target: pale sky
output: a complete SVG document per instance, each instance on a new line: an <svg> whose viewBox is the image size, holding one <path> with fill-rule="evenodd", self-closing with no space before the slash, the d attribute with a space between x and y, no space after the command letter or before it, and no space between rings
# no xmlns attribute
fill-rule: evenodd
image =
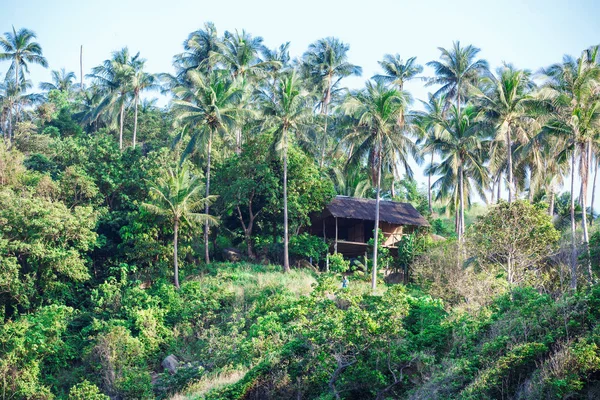
<svg viewBox="0 0 600 400"><path fill-rule="evenodd" d="M326 36L335 36L350 45L350 61L363 67L363 77L347 79L346 85L357 88L378 71L378 61L387 53L398 53L404 58L415 56L421 65L440 56L437 47L450 47L453 40L460 40L463 45L472 44L482 49L480 56L488 60L493 70L504 61L534 71L560 60L564 54L578 56L583 49L600 42L600 1L588 0L479 1L463 0L431 0L411 1L397 0L343 1L309 0L293 2L271 0L187 1L77 0L0 0L0 33L16 28L25 27L35 31L49 64L48 70L33 65L30 77L36 86L41 81L50 81L50 70L64 67L79 74L79 47L84 46L84 74L110 56L111 52L126 46L133 52L140 51L149 72L172 72L172 56L182 51L182 43L189 33L203 27L204 22L213 21L221 35L226 30L244 29L255 36L263 36L266 45L272 48L290 40L291 57L300 56L311 42ZM416 99L424 99L433 88L424 88L421 81L406 85ZM5 73L9 62L1 62L0 74ZM426 67L423 76L432 76L432 71ZM417 179L423 183L422 175L418 172Z"/></svg>

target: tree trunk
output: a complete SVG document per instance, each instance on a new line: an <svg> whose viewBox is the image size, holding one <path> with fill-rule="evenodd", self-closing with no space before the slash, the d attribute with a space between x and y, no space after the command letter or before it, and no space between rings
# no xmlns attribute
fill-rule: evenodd
<svg viewBox="0 0 600 400"><path fill-rule="evenodd" d="M571 283L570 287L574 292L577 288L577 260L576 237L575 209L574 187L575 173L575 148L573 148L571 158L571 181L570 192L571 196L570 201L571 230L571 257L570 261L571 273Z"/></svg>
<svg viewBox="0 0 600 400"><path fill-rule="evenodd" d="M460 243L463 240L464 228L464 177L462 164L459 168L459 224L459 228L458 237Z"/></svg>
<svg viewBox="0 0 600 400"><path fill-rule="evenodd" d="M530 173L530 177L528 199L530 203L533 203L534 197L534 192L535 192L533 184L534 180L534 173L532 170Z"/></svg>
<svg viewBox="0 0 600 400"><path fill-rule="evenodd" d="M139 92L136 91L135 95L134 104L134 126L132 143L132 147L135 148L136 146L137 129L138 123L138 108L139 96Z"/></svg>
<svg viewBox="0 0 600 400"><path fill-rule="evenodd" d="M586 264L589 282L589 284L593 284L593 276L591 266L591 258L589 246L589 236L587 222L587 191L589 172L589 163L590 143L588 140L581 150L580 165L581 191L582 219L583 241L583 245L586 257Z"/></svg>
<svg viewBox="0 0 600 400"><path fill-rule="evenodd" d="M377 163L378 161L377 176L376 199L375 219L374 232L373 266L372 269L372 283L371 281L372 290L375 291L377 282L378 241L379 218L380 210L380 198L381 176L381 158L382 156L380 147Z"/></svg>
<svg viewBox="0 0 600 400"><path fill-rule="evenodd" d="M550 193L550 198L549 211L549 215L552 219L554 216L555 196L555 195L553 190L551 190Z"/></svg>
<svg viewBox="0 0 600 400"><path fill-rule="evenodd" d="M392 200L394 199L396 195L395 192L395 176L396 175L392 174L391 190L391 194Z"/></svg>
<svg viewBox="0 0 600 400"><path fill-rule="evenodd" d="M84 88L83 85L83 45L81 45L80 48L80 89L82 92Z"/></svg>
<svg viewBox="0 0 600 400"><path fill-rule="evenodd" d="M17 99L18 101L18 94L20 93L19 76L19 64L18 59L15 64L15 83L16 87ZM20 102L16 101L15 106L15 127L17 124L20 111L19 107L19 103Z"/></svg>
<svg viewBox="0 0 600 400"><path fill-rule="evenodd" d="M496 203L499 203L501 199L501 188L502 178L502 174L503 173L499 172L497 184L497 192Z"/></svg>
<svg viewBox="0 0 600 400"><path fill-rule="evenodd" d="M206 182L206 197L208 198L210 195L210 179L211 163L212 141L212 132L210 132L209 135L207 154ZM205 258L205 263L208 264L210 263L209 247L209 222L206 220L204 228L204 236ZM205 206L205 214L209 216L209 206L208 201Z"/></svg>
<svg viewBox="0 0 600 400"><path fill-rule="evenodd" d="M429 213L432 214L432 195L431 176L431 172L429 172L428 175L428 201ZM431 165L433 165L434 154L432 150L431 155Z"/></svg>
<svg viewBox="0 0 600 400"><path fill-rule="evenodd" d="M324 131L322 145L321 153L321 157L319 165L321 169L324 167L324 163L326 150L327 140L328 119L328 114L325 114L325 118Z"/></svg>
<svg viewBox="0 0 600 400"><path fill-rule="evenodd" d="M510 125L508 125L506 135L507 150L508 176L508 203L511 203L513 199L513 184L514 186L513 177L512 154L512 142L510 132Z"/></svg>
<svg viewBox="0 0 600 400"><path fill-rule="evenodd" d="M596 156L594 159L594 174L593 181L592 194L590 206L590 213L591 217L590 221L590 225L593 225L594 221L594 205L595 199L596 181L598 169L598 160Z"/></svg>
<svg viewBox="0 0 600 400"><path fill-rule="evenodd" d="M287 185L287 169L288 165L287 154L287 145L288 147L287 138L287 132L284 132L284 141L283 168L283 189L284 211L284 272L289 272L290 270L289 260L288 233L288 208Z"/></svg>
<svg viewBox="0 0 600 400"><path fill-rule="evenodd" d="M12 116L12 106L9 106L8 109L8 139L10 145L12 143L13 131Z"/></svg>
<svg viewBox="0 0 600 400"><path fill-rule="evenodd" d="M124 99L122 105L121 103L120 112L120 122L119 141L119 149L122 150L123 148L123 134L124 106Z"/></svg>
<svg viewBox="0 0 600 400"><path fill-rule="evenodd" d="M173 241L174 247L174 255L173 253L174 261L174 283L177 289L181 288L180 287L179 282L178 260L178 230L179 224L177 220L174 225L174 237Z"/></svg>

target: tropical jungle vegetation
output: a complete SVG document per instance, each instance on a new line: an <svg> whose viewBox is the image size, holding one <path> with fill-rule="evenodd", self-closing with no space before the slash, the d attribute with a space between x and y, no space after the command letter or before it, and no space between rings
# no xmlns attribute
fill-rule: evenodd
<svg viewBox="0 0 600 400"><path fill-rule="evenodd" d="M600 398L600 238L594 206L600 151L600 57L597 45L532 72L507 63L493 71L474 45L455 42L432 61L391 53L382 56L380 73L368 79L363 88L349 90L346 78L363 74L348 58L349 45L332 36L314 41L298 59L289 56L289 42L272 49L247 31L221 32L208 22L187 37L170 73L149 74L143 55L122 47L84 76L53 65L52 82L30 82L29 65L48 67L41 38L28 28L11 28L0 37L0 132L0 397L4 399L543 399ZM331 240L306 234L313 213L320 211L335 194L408 202L427 218L431 226L401 238L397 256L384 246L378 229L366 258L348 259L332 251ZM427 99L413 99L404 83L417 79L432 90ZM428 182L416 182L412 167L422 167ZM166 96L169 104L160 108L153 96Z"/></svg>

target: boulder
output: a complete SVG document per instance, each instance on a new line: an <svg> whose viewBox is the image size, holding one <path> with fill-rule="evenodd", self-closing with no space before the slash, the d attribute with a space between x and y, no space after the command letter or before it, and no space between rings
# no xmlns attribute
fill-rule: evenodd
<svg viewBox="0 0 600 400"><path fill-rule="evenodd" d="M222 250L223 256L223 257L226 261L233 262L238 262L242 260L243 259L243 255L241 251L235 248L226 248Z"/></svg>
<svg viewBox="0 0 600 400"><path fill-rule="evenodd" d="M177 358L172 354L170 354L162 361L161 366L172 375L176 372L179 365L179 362Z"/></svg>
<svg viewBox="0 0 600 400"><path fill-rule="evenodd" d="M397 284L404 283L404 274L400 272L396 272L388 275L384 278L384 281L388 284Z"/></svg>

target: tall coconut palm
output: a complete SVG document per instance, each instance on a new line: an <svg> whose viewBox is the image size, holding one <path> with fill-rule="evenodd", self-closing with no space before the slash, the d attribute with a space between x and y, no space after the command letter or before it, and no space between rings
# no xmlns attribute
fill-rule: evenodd
<svg viewBox="0 0 600 400"><path fill-rule="evenodd" d="M455 99L455 103L459 115L462 103L466 101L469 89L475 85L481 76L487 73L488 69L488 62L482 59L476 59L480 49L470 45L461 48L459 41L455 41L451 49L439 48L441 55L441 61L431 61L426 64L434 69L436 77L429 79L428 85L442 85L434 94L436 97L445 94L448 100Z"/></svg>
<svg viewBox="0 0 600 400"><path fill-rule="evenodd" d="M61 70L55 70L51 71L51 76L52 82L42 82L39 84L39 88L44 91L49 92L53 90L61 91L65 93L71 94L74 87L75 73L71 71L67 72L65 68L61 68Z"/></svg>
<svg viewBox="0 0 600 400"><path fill-rule="evenodd" d="M263 37L255 37L243 30L240 32L225 32L223 40L220 44L220 51L214 55L216 60L218 60L225 68L229 70L234 78L248 79L266 77L269 67L273 65L278 66L280 65L279 61L273 60L263 61L259 56L267 49L263 44Z"/></svg>
<svg viewBox="0 0 600 400"><path fill-rule="evenodd" d="M498 77L491 75L485 79L483 90L475 89L475 95L476 99L488 118L495 126L497 141L504 141L506 152L508 199L509 204L514 198L513 157L513 142L518 139L522 142L527 141L526 127L534 122L527 109L527 105L533 101L531 92L535 86L531 78L531 72L527 70L519 70L510 65L505 65L497 70Z"/></svg>
<svg viewBox="0 0 600 400"><path fill-rule="evenodd" d="M14 80L18 88L20 88L20 82L23 78L24 74L29 72L28 64L35 64L40 65L46 68L48 65L46 58L42 55L42 49L39 43L32 41L37 38L34 32L25 28L16 31L13 25L12 32L5 32L4 37L0 37L0 48L4 51L0 53L0 61L8 60L12 62L6 74L7 79L14 75ZM19 108L17 105L15 120L18 121L19 113Z"/></svg>
<svg viewBox="0 0 600 400"><path fill-rule="evenodd" d="M409 154L416 156L418 152L413 142L402 132L398 122L398 116L406 110L410 97L407 93L378 84L367 82L365 89L352 94L344 104L345 111L355 117L360 128L350 134L343 140L355 143L355 149L349 160L350 164L358 164L366 158L370 164L372 180L376 189L375 225L374 230L375 243L373 253L372 290L376 289L378 245L379 214L381 191L381 182L382 166L386 160L394 159L402 163L406 171L410 174L410 167L408 163Z"/></svg>
<svg viewBox="0 0 600 400"><path fill-rule="evenodd" d="M300 82L296 71L292 70L281 74L273 91L260 91L258 96L265 119L263 127L274 132L275 136L275 149L281 153L283 161L283 192L284 214L284 272L290 271L289 256L288 196L287 188L288 150L293 143L296 136L300 135L311 119L311 110L309 104L309 97L301 91Z"/></svg>
<svg viewBox="0 0 600 400"><path fill-rule="evenodd" d="M338 39L333 37L327 37L310 44L308 50L303 54L300 66L303 76L309 84L320 96L319 104L320 112L324 117L324 124L321 148L320 166L323 167L325 160L325 155L327 144L327 129L329 109L333 96L341 90L339 86L342 79L349 76L360 76L362 73L362 68L353 64L348 61L348 56L349 46Z"/></svg>
<svg viewBox="0 0 600 400"><path fill-rule="evenodd" d="M177 74L184 79L188 71L198 69L205 73L210 73L213 69L217 61L213 56L220 51L220 41L215 25L211 22L206 22L203 29L191 32L183 44L184 52L174 57L174 64L177 70Z"/></svg>
<svg viewBox="0 0 600 400"><path fill-rule="evenodd" d="M571 154L571 221L572 243L571 266L571 289L576 289L577 256L575 226L574 184L575 176L575 160L579 158L579 173L581 181L581 196L583 243L587 256L587 272L591 283L593 279L589 254L589 240L586 204L590 156L593 138L600 130L600 68L597 62L598 54L598 47L593 47L583 52L581 56L576 60L568 56L563 57L563 63L555 64L543 70L547 78L543 92L551 101L554 108L553 117L543 130L553 135L563 136L567 145L565 151Z"/></svg>
<svg viewBox="0 0 600 400"><path fill-rule="evenodd" d="M173 225L173 247L174 281L175 286L179 290L178 245L178 237L179 229L184 223L193 228L197 223L214 224L218 221L208 214L198 212L213 201L215 197L202 197L200 193L202 188L200 179L189 172L187 166L173 170L169 169L167 174L150 184L150 190L151 202L142 205L153 213L167 217Z"/></svg>
<svg viewBox="0 0 600 400"><path fill-rule="evenodd" d="M173 110L177 121L191 132L192 137L183 156L187 155L195 150L199 142L206 142L206 182L205 186L206 197L210 197L211 157L213 140L216 135L223 134L234 126L238 117L239 110L234 106L241 93L238 87L226 71L214 71L209 74L204 74L197 70L192 70L187 73L187 80L190 84L177 87L173 90L175 98L173 102ZM205 263L210 263L209 244L209 224L206 222L204 231ZM207 203L204 213L209 214L209 204Z"/></svg>
<svg viewBox="0 0 600 400"><path fill-rule="evenodd" d="M132 78L134 74L134 70L132 66L132 59L127 46L119 51L113 52L111 59L107 59L99 66L92 68L92 74L89 75L104 92L104 98L96 110L96 115L106 111L111 115L118 115L119 125L119 148L123 150L123 133L125 109L128 97L132 91ZM138 58L140 53L137 53L133 58Z"/></svg>
<svg viewBox="0 0 600 400"><path fill-rule="evenodd" d="M432 213L432 178L434 159L437 149L435 146L435 141L442 129L438 122L444 119L444 114L446 103L446 99L444 95L436 97L429 93L427 102L421 101L424 107L424 111L415 112L413 115L413 124L418 133L419 138L416 144L421 146L421 151L422 155L429 154L430 158L430 162L425 170L428 177L428 202L429 212Z"/></svg>
<svg viewBox="0 0 600 400"><path fill-rule="evenodd" d="M485 198L484 188L487 187L489 177L484 163L487 149L489 145L489 126L482 122L474 106L468 105L464 108L459 110L455 105L449 109L448 117L436 117L435 123L440 126L442 130L432 142L431 146L439 151L442 159L434 168L435 174L441 177L432 185L439 189L439 196L453 192L458 206L456 230L459 241L461 241L465 230L464 217L467 181L471 181L475 183L474 187L479 193L481 197Z"/></svg>
<svg viewBox="0 0 600 400"><path fill-rule="evenodd" d="M415 79L415 77L423 71L423 67L416 63L416 57L411 57L404 61L399 54L392 55L386 54L383 59L384 60L378 62L384 72L383 74L377 74L371 78L380 83L389 84L395 86L401 91L404 89L404 84L409 81Z"/></svg>
<svg viewBox="0 0 600 400"><path fill-rule="evenodd" d="M157 89L159 86L155 76L144 71L144 68L146 60L139 57L139 53L131 59L130 64L132 69L131 82L131 86L134 103L134 125L132 141L132 147L135 148L136 144L138 121L138 107L140 99L140 93L146 90Z"/></svg>

